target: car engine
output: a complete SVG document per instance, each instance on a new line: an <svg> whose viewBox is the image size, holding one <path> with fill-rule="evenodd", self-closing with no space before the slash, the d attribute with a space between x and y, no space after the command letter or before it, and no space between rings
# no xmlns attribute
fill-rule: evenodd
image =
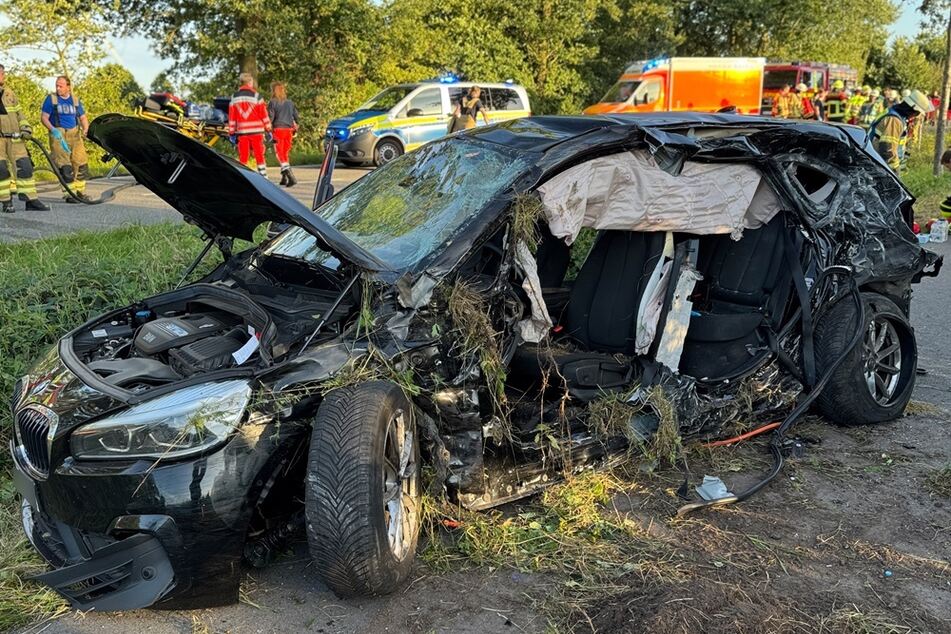
<svg viewBox="0 0 951 634"><path fill-rule="evenodd" d="M77 352L81 353L90 369L113 385L134 391L138 391L190 377L200 373L231 368L246 360L251 354L238 354L243 349L257 348L251 328L235 315L222 311L211 310L178 314L173 311L159 317L150 310L141 308L126 316L98 326L75 337L74 346Z"/></svg>

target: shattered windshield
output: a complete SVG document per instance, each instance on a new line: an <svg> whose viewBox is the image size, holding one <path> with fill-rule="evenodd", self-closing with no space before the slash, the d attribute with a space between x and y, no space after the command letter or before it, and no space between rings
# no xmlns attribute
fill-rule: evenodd
<svg viewBox="0 0 951 634"><path fill-rule="evenodd" d="M503 148L455 138L429 144L362 178L325 204L318 212L321 217L348 238L395 270L407 269L418 263L448 239L468 220L480 211L490 199L509 186L527 166L526 160ZM313 237L302 229L296 228L282 234L265 250L265 254L301 259L337 268L334 259L318 247Z"/></svg>
<svg viewBox="0 0 951 634"><path fill-rule="evenodd" d="M375 96L360 106L356 111L388 111L393 108L417 87L413 85L411 86L397 86L386 89Z"/></svg>

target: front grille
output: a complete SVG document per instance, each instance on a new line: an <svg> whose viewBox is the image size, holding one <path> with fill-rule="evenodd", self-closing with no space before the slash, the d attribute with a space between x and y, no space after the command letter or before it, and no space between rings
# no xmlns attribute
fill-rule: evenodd
<svg viewBox="0 0 951 634"><path fill-rule="evenodd" d="M50 462L48 437L55 424L56 415L48 410L35 406L28 406L17 412L15 419L17 437L22 451L23 457L34 470L44 476L48 475Z"/></svg>
<svg viewBox="0 0 951 634"><path fill-rule="evenodd" d="M26 385L24 379L18 379L14 385L10 403L11 411L15 411L23 395Z"/></svg>

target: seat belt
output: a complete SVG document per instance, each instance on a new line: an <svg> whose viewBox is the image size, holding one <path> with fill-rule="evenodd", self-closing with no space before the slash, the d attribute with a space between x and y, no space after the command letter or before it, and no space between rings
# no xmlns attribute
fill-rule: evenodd
<svg viewBox="0 0 951 634"><path fill-rule="evenodd" d="M801 307L801 324L804 378L807 389L810 390L816 384L816 366L813 334L814 330L813 317L809 290L806 285L804 272L801 265L799 253L790 231L784 227L783 235L784 243L784 256L792 273L792 279L797 297Z"/></svg>

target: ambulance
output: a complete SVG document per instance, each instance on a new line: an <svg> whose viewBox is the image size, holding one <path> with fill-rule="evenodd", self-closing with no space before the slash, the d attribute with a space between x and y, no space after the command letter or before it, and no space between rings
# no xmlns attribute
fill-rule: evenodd
<svg viewBox="0 0 951 634"><path fill-rule="evenodd" d="M669 111L715 112L727 109L743 114L760 114L765 57L672 57L635 62L628 67L617 82L600 101L584 110L584 114L627 113Z"/></svg>

